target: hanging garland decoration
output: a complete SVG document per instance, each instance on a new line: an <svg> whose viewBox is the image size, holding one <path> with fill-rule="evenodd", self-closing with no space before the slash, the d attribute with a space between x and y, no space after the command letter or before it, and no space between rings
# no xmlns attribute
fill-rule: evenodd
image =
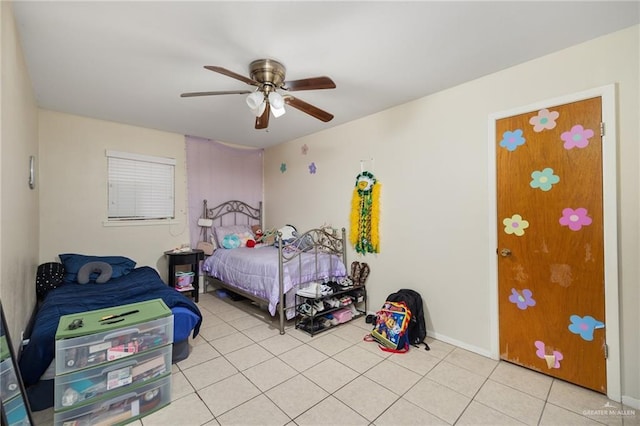
<svg viewBox="0 0 640 426"><path fill-rule="evenodd" d="M363 171L356 178L356 183L353 193L350 218L351 222L350 235L350 241L357 252L362 254L371 253L378 253L380 244L378 226L379 228L379 203L381 184L379 184L373 174L367 171Z"/></svg>

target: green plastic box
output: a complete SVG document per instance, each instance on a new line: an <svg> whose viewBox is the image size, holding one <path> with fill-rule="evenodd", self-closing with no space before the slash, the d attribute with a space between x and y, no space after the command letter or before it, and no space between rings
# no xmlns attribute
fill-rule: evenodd
<svg viewBox="0 0 640 426"><path fill-rule="evenodd" d="M148 301L85 312L61 316L56 333L56 340L66 339L113 330L173 315L171 311L161 299L154 299ZM82 326L74 329L68 328L74 320L82 320ZM104 318L114 315L120 315L135 311L139 311L123 316L101 321Z"/></svg>

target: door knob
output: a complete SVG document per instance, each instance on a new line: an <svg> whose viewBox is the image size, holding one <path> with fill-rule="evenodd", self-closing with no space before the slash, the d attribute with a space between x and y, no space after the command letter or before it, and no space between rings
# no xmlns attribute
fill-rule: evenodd
<svg viewBox="0 0 640 426"><path fill-rule="evenodd" d="M504 257L507 257L511 255L511 250L507 249L508 248L504 248L500 250L500 255Z"/></svg>

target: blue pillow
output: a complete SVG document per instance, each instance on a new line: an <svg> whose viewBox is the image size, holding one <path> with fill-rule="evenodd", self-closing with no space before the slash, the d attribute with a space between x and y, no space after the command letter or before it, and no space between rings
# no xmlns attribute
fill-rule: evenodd
<svg viewBox="0 0 640 426"><path fill-rule="evenodd" d="M126 257L120 256L92 256L77 254L71 254L59 254L59 257L64 266L66 272L64 282L76 282L78 273L85 264L92 262L104 262L108 264L112 267L112 273L111 278L117 278L127 274L135 268L136 262ZM96 280L100 274L98 273L93 273L90 278L92 280Z"/></svg>
<svg viewBox="0 0 640 426"><path fill-rule="evenodd" d="M241 243L240 238L235 234L228 234L223 238L222 245L225 249L232 249L240 247Z"/></svg>

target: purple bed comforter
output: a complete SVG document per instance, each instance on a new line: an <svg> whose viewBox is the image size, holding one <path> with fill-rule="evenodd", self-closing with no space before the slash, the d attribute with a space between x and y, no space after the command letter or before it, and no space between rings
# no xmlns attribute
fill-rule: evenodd
<svg viewBox="0 0 640 426"><path fill-rule="evenodd" d="M228 284L243 290L263 300L267 300L270 314L275 315L279 297L278 260L278 248L271 246L257 248L218 249L206 259L203 265L203 271L212 276ZM340 256L323 253L307 252L284 264L283 284L285 294L299 284L326 279L334 279L346 276L346 268Z"/></svg>

